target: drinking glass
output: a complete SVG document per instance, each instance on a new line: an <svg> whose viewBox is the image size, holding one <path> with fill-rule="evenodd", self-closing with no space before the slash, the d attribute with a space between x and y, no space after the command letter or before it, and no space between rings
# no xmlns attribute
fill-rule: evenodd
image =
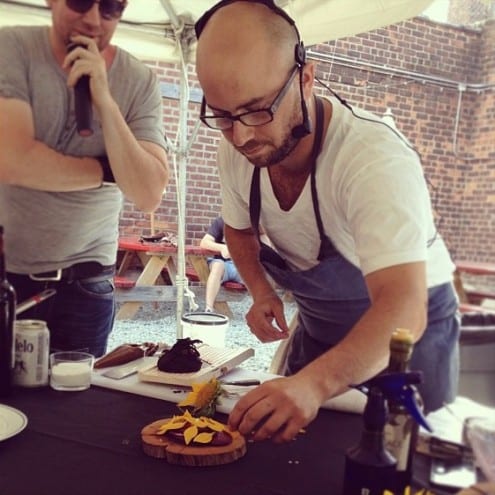
<svg viewBox="0 0 495 495"><path fill-rule="evenodd" d="M91 382L91 375L94 363L94 355L85 352L75 351L61 351L50 354L50 385L53 389L61 391L79 391L89 389Z"/></svg>

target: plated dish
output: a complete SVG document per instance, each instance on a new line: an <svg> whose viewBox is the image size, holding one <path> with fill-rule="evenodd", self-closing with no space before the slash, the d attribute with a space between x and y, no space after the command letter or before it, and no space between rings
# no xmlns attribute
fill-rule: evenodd
<svg viewBox="0 0 495 495"><path fill-rule="evenodd" d="M5 440L19 433L26 427L28 422L27 418L24 413L16 409L6 405L0 404L0 441Z"/></svg>

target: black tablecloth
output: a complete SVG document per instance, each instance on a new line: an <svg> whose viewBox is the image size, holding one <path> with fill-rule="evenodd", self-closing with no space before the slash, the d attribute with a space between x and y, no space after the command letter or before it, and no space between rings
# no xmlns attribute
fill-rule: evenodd
<svg viewBox="0 0 495 495"><path fill-rule="evenodd" d="M317 495L341 494L345 451L359 439L362 419L357 415L321 410L317 418L292 442L278 446L271 442L249 443L247 455L232 464L210 467L186 467L169 464L165 461L148 457L142 452L140 436L141 427L158 419L181 413L175 404L93 386L85 392L57 392L50 389L17 389L11 398L2 402L20 410L28 416L29 424L23 432L0 443L0 495L128 495L141 494L160 495L164 494L267 495ZM218 419L226 422L226 416L219 414Z"/></svg>

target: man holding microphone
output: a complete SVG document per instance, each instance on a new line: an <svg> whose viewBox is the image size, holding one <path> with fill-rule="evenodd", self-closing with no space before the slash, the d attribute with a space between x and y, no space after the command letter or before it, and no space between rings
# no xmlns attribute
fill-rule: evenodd
<svg viewBox="0 0 495 495"><path fill-rule="evenodd" d="M0 30L0 222L5 228L8 278L14 286L21 301L47 288L55 288L58 294L23 314L24 318L44 319L50 328L52 349L86 349L97 356L105 352L115 313L112 281L117 249L119 216L124 195L143 211L153 211L160 203L168 178L168 169L162 125L162 104L158 84L152 71L126 52L110 43L127 2L123 0L47 0L52 16L52 26L7 27ZM80 98L81 81L86 81L89 121L82 125L75 107L76 94Z"/></svg>

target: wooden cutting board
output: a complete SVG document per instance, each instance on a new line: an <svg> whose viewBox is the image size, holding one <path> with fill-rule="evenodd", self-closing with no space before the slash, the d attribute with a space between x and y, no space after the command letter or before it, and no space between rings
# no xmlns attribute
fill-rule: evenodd
<svg viewBox="0 0 495 495"><path fill-rule="evenodd" d="M238 431L230 432L233 441L230 444L222 446L200 445L186 445L170 439L165 435L157 435L156 433L161 426L173 418L163 418L147 425L142 429L141 434L143 449L146 454L152 457L166 459L169 463L187 466L212 466L226 464L233 462L243 457L247 451L246 442L243 436Z"/></svg>

